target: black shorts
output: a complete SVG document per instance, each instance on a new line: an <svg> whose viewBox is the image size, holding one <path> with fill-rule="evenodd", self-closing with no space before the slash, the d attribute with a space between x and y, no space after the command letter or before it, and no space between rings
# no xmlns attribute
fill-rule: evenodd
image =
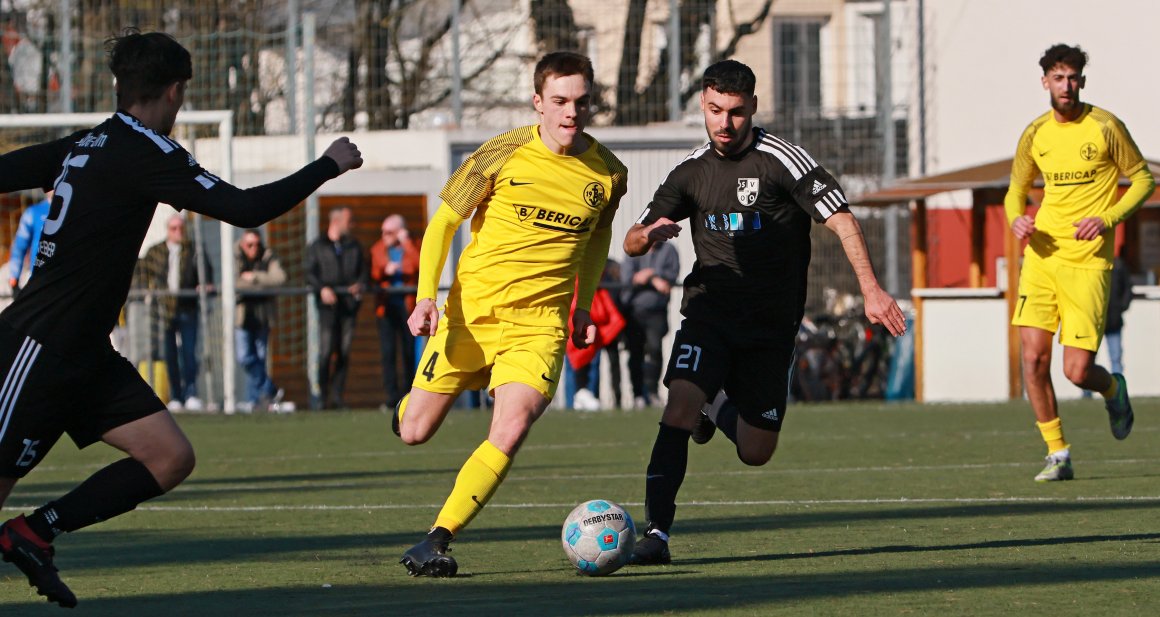
<svg viewBox="0 0 1160 617"><path fill-rule="evenodd" d="M109 430L164 410L165 406L131 364L111 347L81 356L65 358L41 346L37 341L0 322L0 463L0 477L21 478L35 467L64 433L68 433L78 447L83 448L97 441Z"/></svg>
<svg viewBox="0 0 1160 617"><path fill-rule="evenodd" d="M788 321L759 328L741 327L726 321L718 323L686 318L676 334L664 381L666 386L677 379L689 381L702 389L710 401L722 389L739 410L741 416L753 427L779 432L785 415L792 369L798 323Z"/></svg>

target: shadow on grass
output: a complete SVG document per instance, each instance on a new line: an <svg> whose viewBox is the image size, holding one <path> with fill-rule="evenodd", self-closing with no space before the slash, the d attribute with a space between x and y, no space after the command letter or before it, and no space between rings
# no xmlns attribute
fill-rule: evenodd
<svg viewBox="0 0 1160 617"><path fill-rule="evenodd" d="M571 617L585 615L632 615L648 613L678 613L701 610L731 614L760 613L763 607L790 602L824 601L832 610L835 601L850 600L862 605L876 597L886 600L893 594L947 590L963 592L1150 579L1160 577L1160 561L1120 565L1101 563L1054 563L1005 568L992 565L949 567L919 567L888 570L797 575L791 573L696 577L697 573L677 564L639 575L636 569L601 579L568 576L531 582L508 583L493 576L441 580L409 579L401 575L385 577L382 584L293 587L145 595L123 598L82 600L78 609L89 615L163 615L167 617L216 615L277 615L281 617L316 615L393 615L416 614L515 615ZM59 608L34 603L3 603L4 613L25 615L58 614Z"/></svg>
<svg viewBox="0 0 1160 617"><path fill-rule="evenodd" d="M98 527L63 538L58 544L58 563L64 570L108 568L110 554L117 556L116 563L120 568L175 563L226 563L237 560L268 559L276 560L289 555L311 554L318 561L350 560L350 552L394 557L421 538L423 530L394 531L390 533L295 535L292 529L279 534L270 529L254 536L221 538L185 535L167 530L104 531ZM948 551L1058 545L1088 545L1100 542L1135 542L1160 539L1160 533L1148 534L1095 535L1015 539L959 544L869 546L804 554L773 554L739 557L716 557L686 560L688 564L800 559L887 553ZM716 537L733 532L745 532L764 527L775 529L807 524L813 527L841 524L862 517L878 520L887 516L868 516L866 511L840 513L809 513L792 517L753 516L706 519L690 519L679 526L680 538L703 534ZM902 508L891 508L892 516L908 518L951 518L959 516L988 516L1050 514L1057 517L1071 509L1082 513L1119 510L1142 505L1136 502L1084 503L1073 504L993 504L948 508L919 508L921 515ZM469 547L486 543L554 541L560 534L558 525L529 524L505 526L477 526L464 533L457 546ZM390 526L389 514L383 514L383 527Z"/></svg>
<svg viewBox="0 0 1160 617"><path fill-rule="evenodd" d="M195 475L155 503L165 503L200 498L206 495L219 495L225 492L279 492L294 493L333 488L337 482L345 488L361 486L366 487L378 486L388 490L401 484L411 483L428 484L435 482L442 486L450 486L442 476L454 476L461 468L456 466L440 468L387 469L377 470L249 475L207 477L202 478ZM21 492L43 494L66 494L84 480L84 475L78 475L76 480L53 482L25 481L18 484L11 497L11 501L21 500ZM539 472L572 468L562 464L523 465L523 469ZM299 484L299 486L285 486L285 484Z"/></svg>

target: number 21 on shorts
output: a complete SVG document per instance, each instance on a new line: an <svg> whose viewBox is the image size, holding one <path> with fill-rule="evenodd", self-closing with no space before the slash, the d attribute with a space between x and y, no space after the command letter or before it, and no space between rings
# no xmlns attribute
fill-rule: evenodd
<svg viewBox="0 0 1160 617"><path fill-rule="evenodd" d="M686 369L690 369L694 372L698 371L702 351L700 346L686 344L682 344L678 346L680 352L675 363L676 368Z"/></svg>

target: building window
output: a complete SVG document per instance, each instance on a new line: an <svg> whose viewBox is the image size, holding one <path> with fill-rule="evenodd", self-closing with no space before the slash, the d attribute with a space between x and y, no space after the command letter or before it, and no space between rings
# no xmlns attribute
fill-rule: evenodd
<svg viewBox="0 0 1160 617"><path fill-rule="evenodd" d="M824 23L822 19L802 18L775 19L773 23L774 53L775 113L799 115L819 113L821 107L820 32Z"/></svg>

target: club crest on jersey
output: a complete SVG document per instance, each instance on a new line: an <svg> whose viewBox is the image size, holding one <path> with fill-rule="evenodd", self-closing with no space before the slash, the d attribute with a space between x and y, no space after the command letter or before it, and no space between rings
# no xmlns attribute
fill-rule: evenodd
<svg viewBox="0 0 1160 617"><path fill-rule="evenodd" d="M1098 153L1098 148L1094 143L1088 142L1081 145L1080 154L1081 158L1086 161L1091 161L1095 159Z"/></svg>
<svg viewBox="0 0 1160 617"><path fill-rule="evenodd" d="M583 198L585 203L594 208L601 208L605 203L605 189L603 185L597 182L590 182L585 188L583 192Z"/></svg>
<svg viewBox="0 0 1160 617"><path fill-rule="evenodd" d="M744 206L751 207L755 205L759 191L759 178L738 178L737 195L738 201Z"/></svg>

